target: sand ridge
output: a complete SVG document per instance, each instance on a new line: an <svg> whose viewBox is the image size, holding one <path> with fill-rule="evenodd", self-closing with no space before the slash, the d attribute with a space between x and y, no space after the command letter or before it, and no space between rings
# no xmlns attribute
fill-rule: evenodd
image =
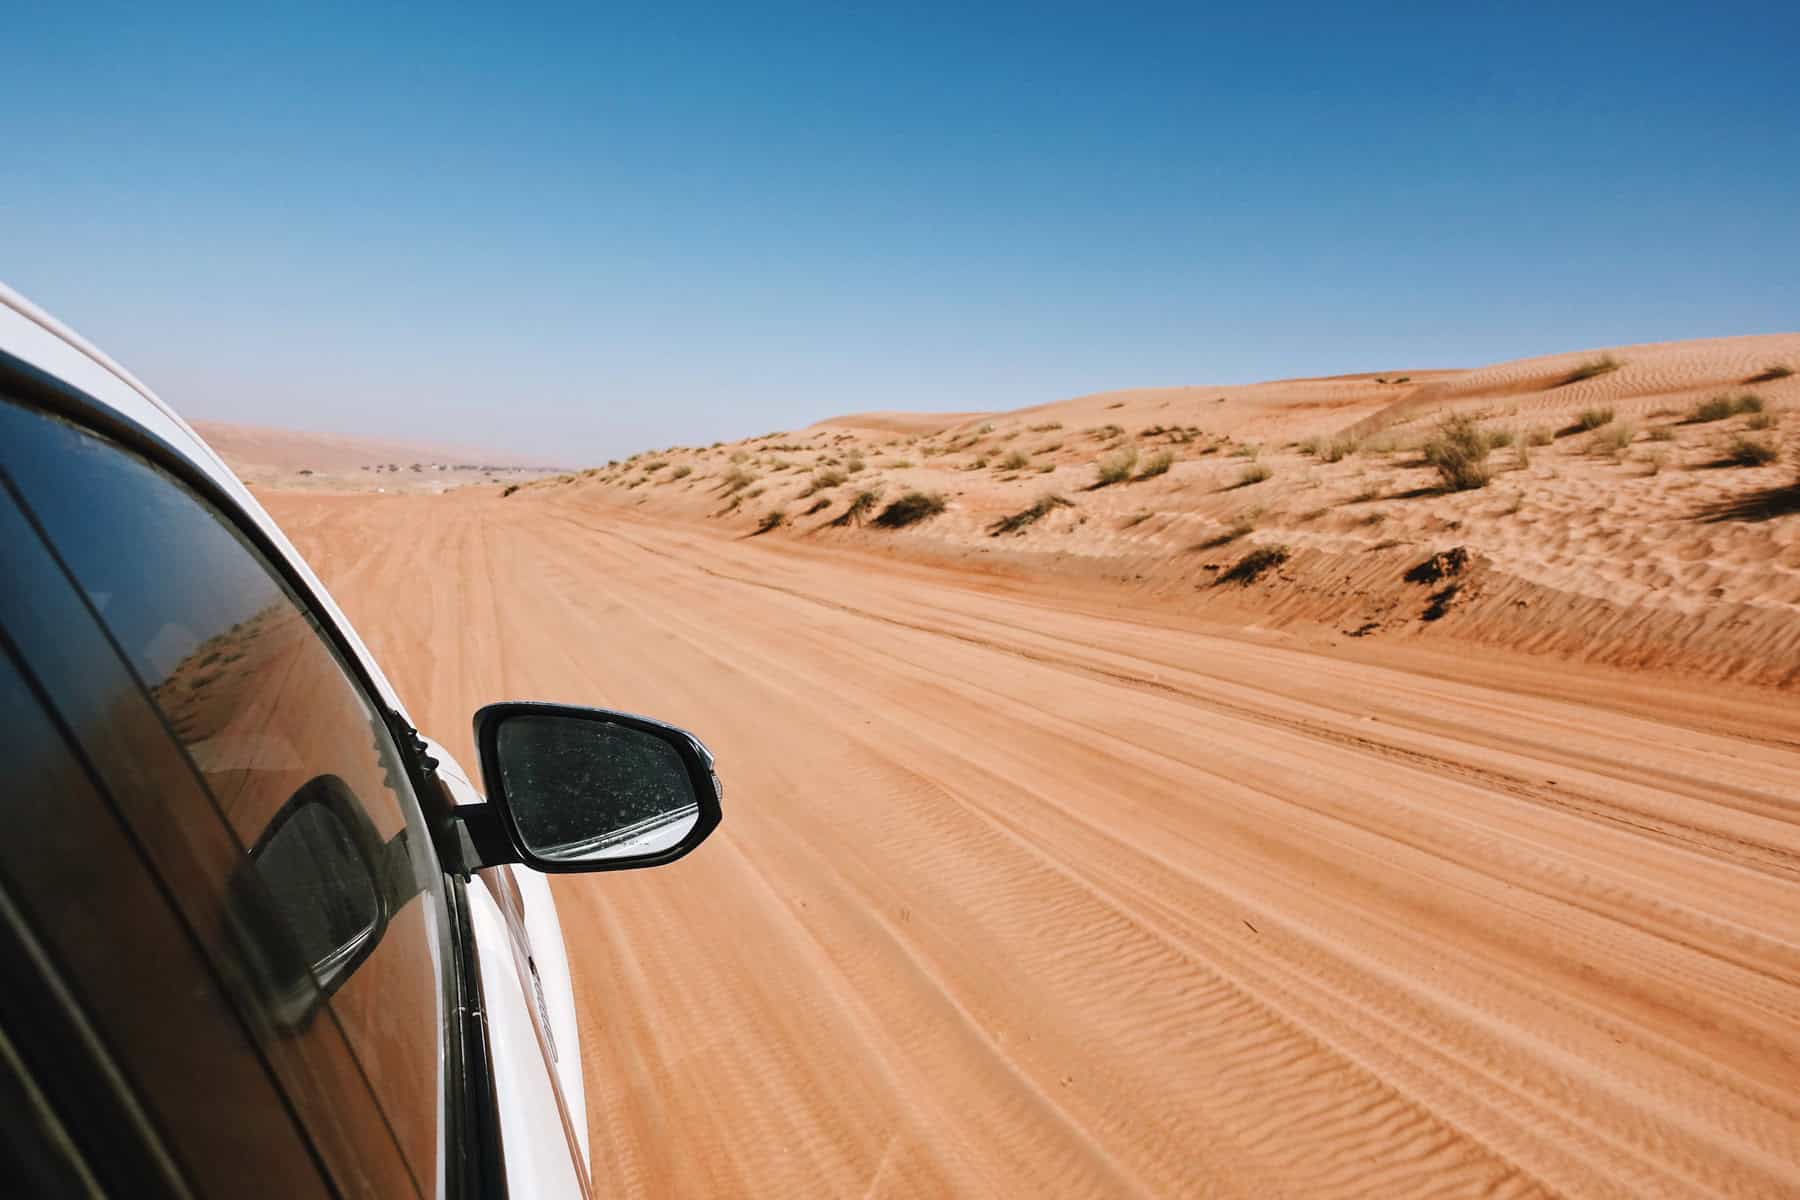
<svg viewBox="0 0 1800 1200"><path fill-rule="evenodd" d="M1007 413L854 416L735 443L661 450L532 483L512 498L527 505L549 497L701 521L744 535L790 539L1032 576L1101 577L1142 600L1359 638L1459 640L1624 666L1651 666L1786 688L1800 680L1800 333L1628 346L1554 355L1464 371L1402 371L1218 388L1184 387L1102 393ZM1488 487L1448 492L1421 452L1447 416L1468 417L1493 443ZM944 510L901 529L881 528L881 510L912 491L942 498ZM1432 582L1408 574L1449 550L1466 555L1455 576ZM1096 487L1106 463L1130 462L1120 483ZM1745 444L1775 458L1765 465L1733 463ZM1697 419L1710 400L1732 407L1724 417Z"/></svg>

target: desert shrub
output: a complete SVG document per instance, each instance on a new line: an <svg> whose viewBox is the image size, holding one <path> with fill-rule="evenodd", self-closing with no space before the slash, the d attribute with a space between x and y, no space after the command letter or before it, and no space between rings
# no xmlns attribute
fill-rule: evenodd
<svg viewBox="0 0 1800 1200"><path fill-rule="evenodd" d="M1040 474L1046 474L1056 471L1056 464L1052 463L1045 463L1037 466L1034 470Z"/></svg>
<svg viewBox="0 0 1800 1200"><path fill-rule="evenodd" d="M815 471L808 489L802 493L802 498L842 485L847 479L847 474L842 470L827 468Z"/></svg>
<svg viewBox="0 0 1800 1200"><path fill-rule="evenodd" d="M1778 424L1777 415L1771 412L1756 412L1751 415L1746 423L1746 427L1751 430L1761 431L1773 428Z"/></svg>
<svg viewBox="0 0 1800 1200"><path fill-rule="evenodd" d="M894 460L886 465L891 468L896 469L911 469L915 464L910 460L902 458Z"/></svg>
<svg viewBox="0 0 1800 1200"><path fill-rule="evenodd" d="M1780 456L1780 451L1766 440L1740 435L1730 441L1726 451L1726 461L1733 465L1745 467L1765 466L1776 462Z"/></svg>
<svg viewBox="0 0 1800 1200"><path fill-rule="evenodd" d="M847 473L853 475L858 473L865 469L865 461L859 456L852 453L847 459L843 467Z"/></svg>
<svg viewBox="0 0 1800 1200"><path fill-rule="evenodd" d="M760 520L755 532L760 535L771 531L782 525L787 517L784 511L777 509L767 512Z"/></svg>
<svg viewBox="0 0 1800 1200"><path fill-rule="evenodd" d="M1648 469L1648 475L1655 475L1668 465L1670 458L1669 453L1665 450L1654 450L1643 457Z"/></svg>
<svg viewBox="0 0 1800 1200"><path fill-rule="evenodd" d="M1136 478L1142 480L1162 475L1168 472L1173 462L1173 453L1166 451L1160 451L1150 456L1143 464L1139 470Z"/></svg>
<svg viewBox="0 0 1800 1200"><path fill-rule="evenodd" d="M1553 430L1548 427L1536 427L1529 432L1526 441L1533 446L1546 446L1553 443L1555 435Z"/></svg>
<svg viewBox="0 0 1800 1200"><path fill-rule="evenodd" d="M1125 433L1124 428L1116 424L1109 424L1087 430L1086 433L1095 440L1105 442L1121 436Z"/></svg>
<svg viewBox="0 0 1800 1200"><path fill-rule="evenodd" d="M1716 396L1697 404L1691 411L1688 418L1689 423L1705 423L1727 419L1734 411L1732 400L1727 396Z"/></svg>
<svg viewBox="0 0 1800 1200"><path fill-rule="evenodd" d="M1675 431L1666 425L1652 428L1647 435L1650 441L1662 443L1675 441Z"/></svg>
<svg viewBox="0 0 1800 1200"><path fill-rule="evenodd" d="M878 528L897 529L928 519L944 511L948 503L941 494L911 491L889 504L874 518L873 523Z"/></svg>
<svg viewBox="0 0 1800 1200"><path fill-rule="evenodd" d="M1127 447L1117 452L1104 457L1097 462L1098 476L1097 487L1121 483L1130 479L1137 466L1139 455L1136 447Z"/></svg>
<svg viewBox="0 0 1800 1200"><path fill-rule="evenodd" d="M1786 365L1776 364L1767 367L1757 374L1750 377L1746 382L1751 383L1762 383L1773 382L1793 376L1795 372L1794 368Z"/></svg>
<svg viewBox="0 0 1800 1200"><path fill-rule="evenodd" d="M1232 456L1254 459L1258 458L1261 452L1261 444L1253 443L1246 443L1233 448L1231 452Z"/></svg>
<svg viewBox="0 0 1800 1200"><path fill-rule="evenodd" d="M1512 430L1503 428L1484 431L1484 438L1490 450L1512 446L1515 442L1516 436Z"/></svg>
<svg viewBox="0 0 1800 1200"><path fill-rule="evenodd" d="M1619 421L1600 428L1594 432L1590 445L1595 452L1611 454L1615 456L1623 453L1635 437L1636 431L1635 425L1628 421Z"/></svg>
<svg viewBox="0 0 1800 1200"><path fill-rule="evenodd" d="M1256 464L1248 467L1242 472L1232 487L1237 488L1247 487L1265 481L1271 477L1272 473L1268 467L1260 464Z"/></svg>
<svg viewBox="0 0 1800 1200"><path fill-rule="evenodd" d="M671 479L680 479L685 478L691 474L693 469L691 465L684 464L674 468L671 472Z"/></svg>
<svg viewBox="0 0 1800 1200"><path fill-rule="evenodd" d="M1347 434L1340 434L1324 444L1319 457L1328 463L1335 463L1357 452L1360 447L1359 440Z"/></svg>
<svg viewBox="0 0 1800 1200"><path fill-rule="evenodd" d="M753 473L740 468L732 468L723 478L721 486L727 494L739 491L747 487L758 477Z"/></svg>
<svg viewBox="0 0 1800 1200"><path fill-rule="evenodd" d="M520 490L521 485L517 484L509 484L503 490L501 494L502 498L508 497Z"/></svg>
<svg viewBox="0 0 1800 1200"><path fill-rule="evenodd" d="M1056 421L1046 423L1036 424L1028 426L1029 431L1039 433L1059 430L1063 428L1063 423Z"/></svg>
<svg viewBox="0 0 1800 1200"><path fill-rule="evenodd" d="M1000 465L1002 469L1015 471L1020 470L1029 465L1029 456L1022 452L1015 450L1005 456L1001 461Z"/></svg>
<svg viewBox="0 0 1800 1200"><path fill-rule="evenodd" d="M1765 408L1765 402L1759 395L1752 393L1743 393L1734 398L1732 402L1733 411L1738 414L1755 413L1762 413Z"/></svg>
<svg viewBox="0 0 1800 1200"><path fill-rule="evenodd" d="M829 507L832 502L831 498L821 496L801 515L808 516L813 515Z"/></svg>
<svg viewBox="0 0 1800 1200"><path fill-rule="evenodd" d="M1313 436L1298 443L1298 447L1302 452L1328 463L1335 463L1357 452L1360 447L1359 440L1347 434L1341 434L1332 438Z"/></svg>
<svg viewBox="0 0 1800 1200"><path fill-rule="evenodd" d="M643 468L646 474L655 472L666 468L670 465L667 460L661 460L648 463Z"/></svg>
<svg viewBox="0 0 1800 1200"><path fill-rule="evenodd" d="M741 450L736 450L729 457L729 461L734 464L740 464L746 461L750 457L748 453Z"/></svg>
<svg viewBox="0 0 1800 1200"><path fill-rule="evenodd" d="M1035 454L1043 454L1052 453L1062 449L1063 443L1059 441L1045 444L1036 448L1032 453Z"/></svg>
<svg viewBox="0 0 1800 1200"><path fill-rule="evenodd" d="M1612 407L1587 408L1578 415L1576 423L1581 431L1591 431L1609 424L1614 420L1615 412Z"/></svg>
<svg viewBox="0 0 1800 1200"><path fill-rule="evenodd" d="M1560 384L1564 386L1613 372L1619 369L1624 364L1610 355L1603 355L1580 364L1561 379Z"/></svg>
<svg viewBox="0 0 1800 1200"><path fill-rule="evenodd" d="M1072 507L1070 500L1053 493L1047 493L1027 508L993 522L988 528L991 537L1009 533L1021 532L1059 507Z"/></svg>
<svg viewBox="0 0 1800 1200"><path fill-rule="evenodd" d="M843 527L861 523L864 517L874 509L880 494L878 490L865 490L858 493L842 513L829 523L834 527Z"/></svg>
<svg viewBox="0 0 1800 1200"><path fill-rule="evenodd" d="M1235 583L1246 586L1254 582L1264 574L1286 562L1292 554L1286 546L1277 544L1258 547L1247 553L1218 577L1218 584Z"/></svg>
<svg viewBox="0 0 1800 1200"><path fill-rule="evenodd" d="M1427 463L1437 470L1446 488L1454 491L1469 490L1484 487L1490 482L1491 474L1486 463L1489 447L1478 426L1468 416L1452 415L1441 420L1434 436L1422 448Z"/></svg>

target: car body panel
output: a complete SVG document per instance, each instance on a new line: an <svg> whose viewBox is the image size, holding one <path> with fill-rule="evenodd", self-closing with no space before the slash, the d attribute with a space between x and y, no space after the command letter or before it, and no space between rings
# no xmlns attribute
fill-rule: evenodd
<svg viewBox="0 0 1800 1200"><path fill-rule="evenodd" d="M560 920L548 880L536 872L507 866L480 871L470 883L471 892L478 887L500 909L513 964L514 986L500 994L488 991L488 1007L515 1004L526 1010L536 1034L530 1045L508 1046L508 1054L538 1053L559 1082L563 1113L578 1146L584 1170L591 1168L579 1035L569 965ZM458 761L434 739L424 738L427 753L438 761L437 774L453 804L481 804L484 799Z"/></svg>
<svg viewBox="0 0 1800 1200"><path fill-rule="evenodd" d="M509 1192L517 1197L586 1197L586 1167L571 1151L555 1076L544 1068L532 1006L526 999L530 983L521 977L509 948L507 919L492 891L478 880L468 887L470 926L478 954L493 1063L492 1068Z"/></svg>

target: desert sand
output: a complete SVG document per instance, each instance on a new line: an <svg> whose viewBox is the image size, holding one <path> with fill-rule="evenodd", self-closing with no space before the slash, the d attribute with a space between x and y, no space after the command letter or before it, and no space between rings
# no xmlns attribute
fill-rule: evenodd
<svg viewBox="0 0 1800 1200"><path fill-rule="evenodd" d="M1456 372L1109 394L1007 415L857 417L735 446L668 451L515 491L470 487L439 496L269 493L264 500L326 579L425 727L470 763L469 715L493 698L546 698L647 712L694 729L714 748L727 789L725 825L695 856L659 871L556 880L582 1017L597 1193L647 1196L1587 1196L1790 1195L1800 1190L1800 650L1800 507L1793 504L1796 378L1743 381L1800 356L1800 335L1615 349L1613 369L1564 383L1592 354ZM1447 410L1550 439L1476 491L1437 493L1412 447ZM1093 490L1098 458L1131 446L1173 455L1166 472ZM873 522L885 504L913 489L944 492L945 510L900 529ZM1766 439L1789 456L1772 466L1711 466L1738 436ZM1759 394L1767 421L1749 411L1691 424L1692 408L1718 392ZM994 525L1052 488L1072 503L998 536ZM1289 557L1243 581L1222 582L1254 548L1281 545ZM1333 462L1289 443L1350 433L1362 444ZM826 524L879 485L864 521ZM1615 452L1595 445L1620 418L1635 427ZM1615 420L1555 436L1600 406Z"/></svg>

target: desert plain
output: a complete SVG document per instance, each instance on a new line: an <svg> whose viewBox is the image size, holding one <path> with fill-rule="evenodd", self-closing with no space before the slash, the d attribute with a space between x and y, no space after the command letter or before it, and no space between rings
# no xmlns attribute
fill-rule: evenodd
<svg viewBox="0 0 1800 1200"><path fill-rule="evenodd" d="M727 818L708 845L669 868L555 881L576 975L596 1193L641 1196L1781 1196L1800 1191L1800 334L1617 347L1482 367L1104 393L1011 412L856 414L737 442L662 448L580 470L387 493L355 454L319 478L321 451L258 432L254 490L322 575L425 728L470 764L469 715L495 698L547 698L649 713L695 730L718 755Z"/></svg>

